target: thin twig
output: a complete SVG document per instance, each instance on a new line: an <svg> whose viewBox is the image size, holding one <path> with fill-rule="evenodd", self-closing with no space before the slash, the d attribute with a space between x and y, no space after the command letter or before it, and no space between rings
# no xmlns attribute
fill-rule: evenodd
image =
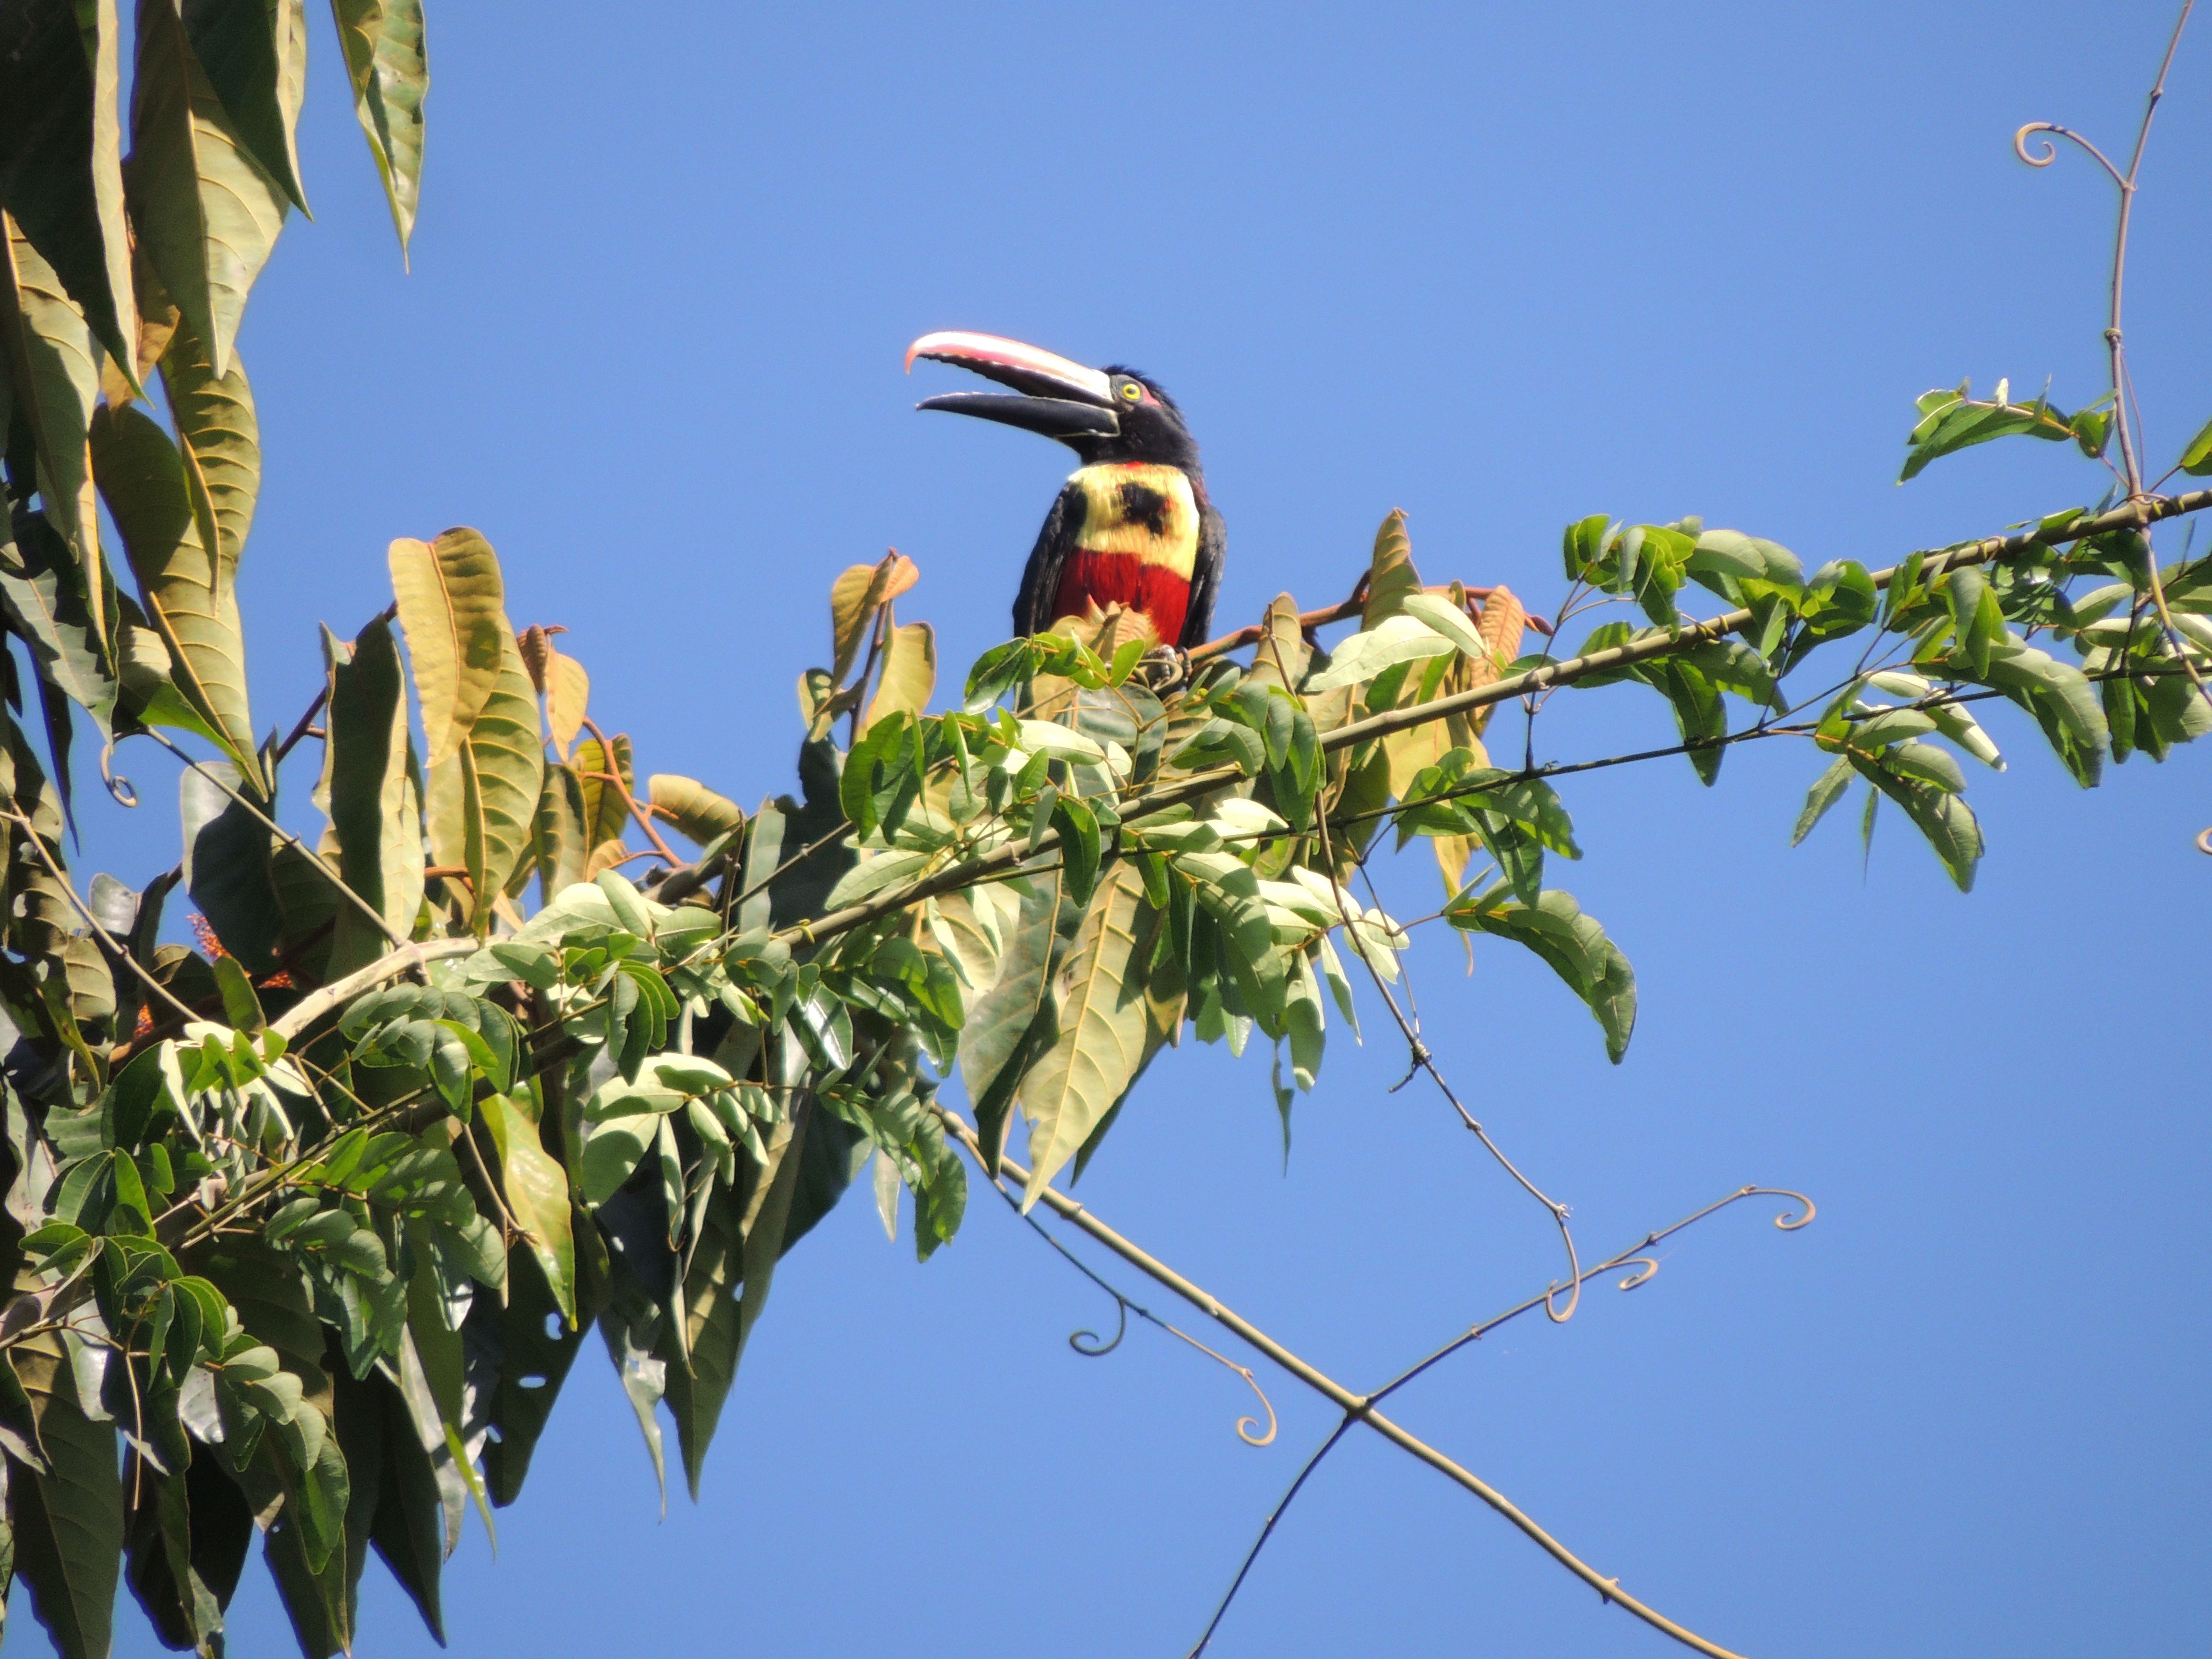
<svg viewBox="0 0 2212 1659"><path fill-rule="evenodd" d="M1082 1206L1047 1184L1038 1196L1056 1213L1216 1321L1289 1374L1388 1439L1482 1499L1608 1602L1614 1602L1656 1629L1712 1659L1739 1659L1738 1656L1671 1620L1620 1589L1618 1580L1602 1577L1488 1483L1373 1408L1370 1401L1351 1391L1220 1303L1218 1299L1103 1224ZM984 1152L970 1125L939 1104L932 1109L977 1164L989 1173ZM1030 1173L1013 1160L1001 1157L999 1165L1014 1182L1026 1185Z"/></svg>
<svg viewBox="0 0 2212 1659"><path fill-rule="evenodd" d="M1802 1194L1749 1185L1666 1227L1648 1233L1638 1243L1578 1273L1577 1285L1632 1263L1640 1263L1644 1270L1620 1283L1624 1292L1647 1282L1657 1270L1658 1261L1641 1255L1662 1240L1749 1196L1761 1193L1796 1199L1805 1206L1802 1215L1777 1217L1776 1226L1792 1231L1810 1223L1816 1212L1812 1201ZM1348 1412L1308 1460L1267 1518L1214 1613L1187 1659L1194 1659L1209 1644L1283 1514L1316 1468L1357 1419ZM1370 1403L1382 1400L1455 1352L1540 1306L1548 1309L1557 1284L1472 1328L1368 1396Z"/></svg>
<svg viewBox="0 0 2212 1659"><path fill-rule="evenodd" d="M586 715L580 720L583 727L589 730L598 743L607 769L601 776L604 781L611 782L622 797L629 811L653 846L674 866L684 862L676 855L653 826L649 812L640 806L626 781L622 778L612 743L595 723Z"/></svg>
<svg viewBox="0 0 2212 1659"><path fill-rule="evenodd" d="M50 875L59 884L70 902L103 945L122 959L152 991L166 1001L188 1022L200 1018L200 1013L181 1000L100 922L85 901L80 897L65 872L50 853L28 817L15 807L0 805L0 811L16 824Z"/></svg>

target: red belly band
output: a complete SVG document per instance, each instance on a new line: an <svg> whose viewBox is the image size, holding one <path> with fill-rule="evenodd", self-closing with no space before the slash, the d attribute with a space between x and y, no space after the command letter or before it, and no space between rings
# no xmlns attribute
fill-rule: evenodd
<svg viewBox="0 0 2212 1659"><path fill-rule="evenodd" d="M1116 603L1147 616L1163 644L1179 644L1188 604L1189 582L1165 567L1147 563L1137 555L1078 550L1068 555L1053 606L1052 619L1068 616L1086 617L1093 603L1101 608Z"/></svg>

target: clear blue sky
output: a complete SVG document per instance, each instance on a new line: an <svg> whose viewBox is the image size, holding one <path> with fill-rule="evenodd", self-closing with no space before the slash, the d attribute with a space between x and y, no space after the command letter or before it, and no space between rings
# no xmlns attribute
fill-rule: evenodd
<svg viewBox="0 0 2212 1659"><path fill-rule="evenodd" d="M301 147L317 222L289 227L241 336L266 429L268 480L241 578L258 719L288 723L317 683L316 621L349 633L386 601L386 542L469 522L499 548L517 621L566 623L602 721L635 733L641 769L689 772L748 802L789 786L795 676L823 654L829 580L892 544L915 558L950 665L1002 638L1018 565L1067 460L1026 434L911 412L959 376L898 369L903 344L929 328L982 328L1154 373L1183 400L1231 529L1224 625L1286 589L1315 605L1346 590L1386 510L1405 507L1422 570L1557 597L1559 526L1586 514L1707 520L1867 563L2094 497L2101 473L2052 446L1991 447L1893 487L1913 395L1971 374L2083 403L2097 392L2109 191L2078 157L2038 174L2010 155L2016 125L2051 118L2124 144L2171 20L2162 3L1152 8L623 8L434 3L428 161L412 276L399 263L319 18ZM1788 1237L1747 1206L1668 1246L1658 1279L1628 1297L1595 1286L1571 1326L1522 1322L1407 1392L1401 1414L1656 1606L1740 1651L1765 1656L2203 1655L2212 1638L2203 1219L2212 1156L2201 1077L2206 756L2131 763L2084 795L2001 713L2012 770L1972 780L1992 850L1966 899L1893 817L1863 877L1849 823L1786 847L1815 757L1778 744L1734 752L1711 792L1679 763L1601 774L1567 789L1588 860L1558 873L1635 962L1644 1014L1621 1068L1557 981L1504 945L1425 944L1416 964L1433 1042L1487 1122L1602 1253L1749 1180L1810 1190L1821 1219ZM1267 1451L1237 1441L1243 1383L1153 1331L1092 1362L1062 1340L1111 1310L991 1201L928 1267L886 1242L863 1194L787 1260L708 1465L703 1502L659 1504L636 1431L595 1343L577 1367L493 1562L476 1523L446 1580L453 1651L1181 1655L1273 1498L1332 1415L1265 1372L1284 1427ZM1558 1273L1550 1229L1419 1088L1388 1095L1403 1056L1370 1024L1367 1051L1334 1043L1285 1174L1262 1057L1171 1054L1145 1082L1081 1190L1088 1204L1350 1383L1366 1384ZM1490 1512L1370 1437L1340 1449L1293 1510L1220 1638L1218 1653L1652 1655L1677 1650L1572 1583ZM2203 182L2212 161L2212 20L2183 49L2142 191L2130 320L2153 453L2169 457L2212 410ZM147 747L123 759L155 807L92 814L85 863L140 878L173 860L170 763ZM1545 752L1565 760L1673 740L1657 700L1626 687L1555 702ZM428 1638L373 1565L360 1651L416 1655ZM231 1617L234 1654L289 1651L282 1612L255 1565ZM1412 855L1388 879L1402 910L1431 908L1434 872ZM155 1650L132 1609L122 1650Z"/></svg>

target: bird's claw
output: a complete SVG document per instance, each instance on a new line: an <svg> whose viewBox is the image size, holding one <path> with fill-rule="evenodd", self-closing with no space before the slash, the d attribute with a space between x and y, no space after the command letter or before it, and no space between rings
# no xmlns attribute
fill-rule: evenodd
<svg viewBox="0 0 2212 1659"><path fill-rule="evenodd" d="M1177 645L1160 644L1146 653L1130 676L1157 696L1164 697L1188 683L1191 671L1188 653Z"/></svg>

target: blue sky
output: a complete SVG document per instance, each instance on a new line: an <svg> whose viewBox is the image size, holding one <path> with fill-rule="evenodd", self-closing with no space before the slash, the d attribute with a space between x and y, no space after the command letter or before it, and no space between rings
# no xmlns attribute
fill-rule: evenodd
<svg viewBox="0 0 2212 1659"><path fill-rule="evenodd" d="M1868 564L2094 497L2102 473L2056 446L1991 446L1893 486L1914 394L1970 374L2083 404L2098 393L2110 191L2078 156L2037 173L2011 156L2012 130L2048 118L2124 144L2172 19L2166 5L913 8L526 7L433 6L428 161L411 276L401 270L321 20L300 145L315 222L289 228L240 337L264 419L268 478L241 578L258 720L288 725L318 684L316 621L349 633L386 601L386 542L472 523L501 553L514 621L565 623L602 722L635 734L641 769L690 773L748 802L790 786L796 675L823 655L830 580L895 544L924 572L912 600L956 667L1002 637L1018 567L1067 459L1026 434L912 412L961 377L898 360L927 329L981 328L1156 374L1183 402L1231 531L1222 625L1345 592L1385 511L1403 507L1425 575L1510 584L1540 611L1557 598L1559 526L1589 513L1727 525ZM1643 1018L1622 1067L1559 982L1503 943L1427 942L1415 961L1431 1042L1487 1124L1604 1253L1750 1180L1811 1191L1820 1222L1786 1237L1747 1205L1666 1246L1664 1271L1631 1297L1594 1285L1571 1325L1519 1322L1407 1391L1399 1413L1650 1602L1727 1645L1757 1656L2202 1654L2212 1635L2201 1215L2211 1162L2191 1006L2205 906L2203 757L2132 763L2085 795L2002 713L2011 770L1971 781L1992 848L1971 898L1892 817L1865 871L1842 814L1794 853L1788 830L1819 760L1780 744L1735 750L1710 792L1680 762L1596 774L1565 790L1588 860L1556 873L1634 961ZM1261 1518L1333 1414L1263 1370L1283 1431L1267 1451L1237 1441L1243 1382L1153 1331L1092 1362L1062 1340L1111 1309L991 1201L927 1267L888 1243L862 1195L788 1258L708 1464L702 1503L659 1505L634 1425L594 1345L574 1372L494 1562L476 1525L446 1577L453 1650L1182 1654ZM1365 1051L1334 1043L1285 1171L1263 1059L1188 1047L1148 1075L1080 1190L1087 1204L1349 1383L1366 1386L1559 1271L1551 1229L1403 1070L1375 1012ZM1676 1651L1577 1585L1480 1505L1367 1436L1341 1448L1294 1508L1219 1638L1218 1654ZM2210 412L2202 182L2212 157L2212 37L2185 42L2143 179L2129 319L2153 454L2170 457ZM1671 742L1657 699L1626 687L1559 698L1540 730L1552 759ZM84 863L141 878L174 860L173 818L100 809ZM372 1566L360 1651L428 1651L411 1611ZM282 1612L255 1565L231 1617L234 1653L288 1651ZM1430 908L1435 875L1418 848L1385 880L1401 911ZM149 746L120 763L158 804L173 766ZM121 1650L155 1651L133 1610Z"/></svg>

